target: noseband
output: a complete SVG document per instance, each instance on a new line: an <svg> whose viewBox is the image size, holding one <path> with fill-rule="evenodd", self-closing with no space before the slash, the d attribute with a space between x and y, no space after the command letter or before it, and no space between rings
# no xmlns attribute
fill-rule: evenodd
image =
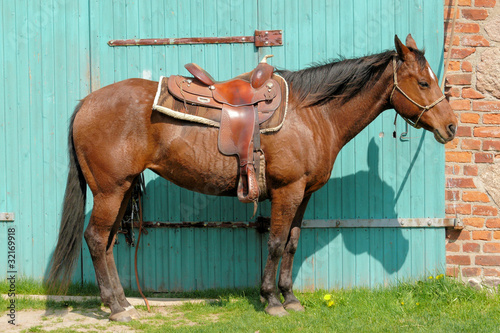
<svg viewBox="0 0 500 333"><path fill-rule="evenodd" d="M392 102L393 95L396 89L404 96L410 101L418 107L422 111L415 122L405 117L400 114L400 115L408 124L418 129L422 127L417 125L422 115L440 102L446 98L444 94L439 98L435 101L429 105L423 106L418 103L410 97L399 87L397 79L397 70L396 57L393 57L393 64L394 82L394 86L390 96L390 103L394 106Z"/></svg>

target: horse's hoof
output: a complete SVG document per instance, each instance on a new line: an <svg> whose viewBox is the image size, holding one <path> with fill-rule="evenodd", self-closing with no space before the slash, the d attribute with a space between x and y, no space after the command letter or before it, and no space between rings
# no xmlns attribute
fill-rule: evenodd
<svg viewBox="0 0 500 333"><path fill-rule="evenodd" d="M131 305L131 306L125 308L127 313L128 313L130 317L134 320L140 319L141 317L140 313Z"/></svg>
<svg viewBox="0 0 500 333"><path fill-rule="evenodd" d="M123 322L130 322L132 319L128 311L122 311L122 312L111 314L109 318L110 321Z"/></svg>
<svg viewBox="0 0 500 333"><path fill-rule="evenodd" d="M289 315L289 313L282 307L284 306L278 305L280 306L275 306L269 307L271 306L266 307L265 312L270 315L273 316L277 317L281 317Z"/></svg>
<svg viewBox="0 0 500 333"><path fill-rule="evenodd" d="M303 312L305 311L305 308L299 303L301 302L289 302L291 303L287 303L283 304L284 309L288 311Z"/></svg>

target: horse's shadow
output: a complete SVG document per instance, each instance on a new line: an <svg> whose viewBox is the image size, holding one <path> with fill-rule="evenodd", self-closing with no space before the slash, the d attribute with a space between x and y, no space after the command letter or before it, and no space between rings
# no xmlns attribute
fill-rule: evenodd
<svg viewBox="0 0 500 333"><path fill-rule="evenodd" d="M321 229L303 228L298 250L296 254L293 275L294 283L298 283L301 289L307 290L357 286L372 286L386 283L395 279L406 260L409 252L409 242L401 228L383 228L355 227L356 219L363 219L368 223L374 219L396 219L398 215L396 209L397 197L393 188L381 178L378 167L380 158L379 148L374 138L369 143L367 154L367 160L368 170L359 171L350 175L332 178L327 186L334 189L338 189L340 193L334 193L334 197L329 196L329 203L341 211L329 213L337 217L333 220L339 219L340 223L345 222L342 218L352 220L348 227ZM353 196L351 191L359 191ZM356 197L356 202L349 199ZM342 203L334 203L335 199ZM322 195L319 191L316 195Z"/></svg>

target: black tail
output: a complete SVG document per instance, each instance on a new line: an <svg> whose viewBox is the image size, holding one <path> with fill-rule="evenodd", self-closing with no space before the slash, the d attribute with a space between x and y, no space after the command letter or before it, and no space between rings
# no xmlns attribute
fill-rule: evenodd
<svg viewBox="0 0 500 333"><path fill-rule="evenodd" d="M71 281L71 277L80 252L82 240L85 215L86 189L86 183L77 159L73 139L73 124L76 115L83 103L83 99L75 109L70 121L68 146L69 144L69 170L66 187L60 228L57 245L52 258L50 265L47 282L50 291L54 291L59 290L66 291Z"/></svg>

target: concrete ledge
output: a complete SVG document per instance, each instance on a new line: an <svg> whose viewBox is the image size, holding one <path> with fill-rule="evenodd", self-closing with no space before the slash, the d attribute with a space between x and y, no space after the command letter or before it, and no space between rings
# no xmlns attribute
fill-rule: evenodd
<svg viewBox="0 0 500 333"><path fill-rule="evenodd" d="M45 295L16 295L16 298L28 298L38 300L42 300L60 302L72 301L77 302L82 302L92 300L100 301L100 296L67 296ZM149 306L156 306L161 307L181 305L185 303L191 303L195 304L197 303L212 302L216 301L212 299L199 299L177 298L148 298ZM127 297L127 299L131 305L135 306L142 305L146 306L143 299L139 297ZM8 295L2 294L2 299L9 299Z"/></svg>

